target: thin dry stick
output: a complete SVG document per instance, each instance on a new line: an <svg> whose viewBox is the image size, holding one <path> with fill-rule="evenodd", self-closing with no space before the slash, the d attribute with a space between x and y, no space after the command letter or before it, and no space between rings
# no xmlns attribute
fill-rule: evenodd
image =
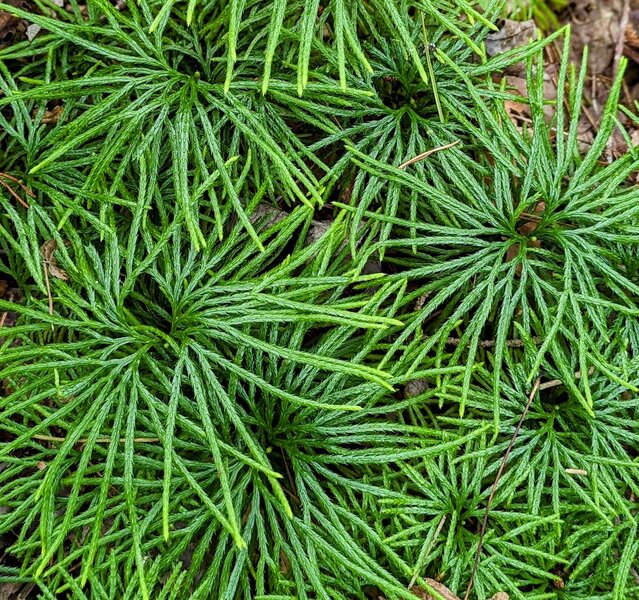
<svg viewBox="0 0 639 600"><path fill-rule="evenodd" d="M432 154L452 147L460 143L460 140L455 140L457 141L435 148L431 149L410 159L399 166L398 168L403 170L403 169L426 158Z"/></svg>
<svg viewBox="0 0 639 600"><path fill-rule="evenodd" d="M30 197L34 198L35 196L34 192L27 186L20 181L20 180L13 176L6 173L0 173L0 177L7 179L19 185Z"/></svg>
<svg viewBox="0 0 639 600"><path fill-rule="evenodd" d="M533 400L539 390L541 383L541 377L538 377L534 384L523 412L514 432L506 451L503 457L490 492L481 528L479 541L469 582L464 598L464 600L468 600L472 589L480 558L490 510L498 485L516 440Z"/></svg>
<svg viewBox="0 0 639 600"><path fill-rule="evenodd" d="M616 45L613 66L613 79L615 78L618 72L619 64L622 54L623 54L626 30L629 22L630 6L630 0L624 0L621 19L619 27L620 27L619 33Z"/></svg>
<svg viewBox="0 0 639 600"><path fill-rule="evenodd" d="M11 195L23 206L26 208L29 208L29 205L15 192L11 186L0 177L0 183L4 188L8 190Z"/></svg>
<svg viewBox="0 0 639 600"><path fill-rule="evenodd" d="M540 391L563 385L564 383L562 380L557 379L551 380L543 383L539 386ZM574 377L579 380L582 376L580 371L574 372ZM591 367L588 372L588 375L592 375L594 372L594 367Z"/></svg>
<svg viewBox="0 0 639 600"><path fill-rule="evenodd" d="M516 338L517 339L511 339L505 340L505 346L509 348L520 348L525 346L525 340ZM486 348L494 348L496 344L496 340L480 340L478 343L479 347ZM445 344L451 346L458 346L462 343L462 338L451 337L447 337ZM540 345L543 341L541 337L534 336L531 340L533 344ZM425 336L426 340L433 336Z"/></svg>
<svg viewBox="0 0 639 600"><path fill-rule="evenodd" d="M23 206L28 209L29 207L28 203L23 200L4 179L7 179L10 181L15 183L21 187L27 195L33 198L36 197L34 193L18 179L12 176L5 173L0 173L0 184L7 189L12 196Z"/></svg>
<svg viewBox="0 0 639 600"><path fill-rule="evenodd" d="M510 339L505 341L505 346L509 348L520 348L525 345L525 341L522 339ZM480 340L478 345L483 348L494 348L496 344L496 340ZM459 338L449 337L446 341L446 345L459 346L462 340ZM533 344L537 345L541 344L543 340L541 338L535 336L531 340Z"/></svg>
<svg viewBox="0 0 639 600"><path fill-rule="evenodd" d="M56 442L64 443L67 438L38 434L32 436L33 439L36 439L41 441ZM159 438L143 437L138 438L133 438L133 443L156 443L160 441ZM112 439L113 438L104 437L95 439L96 443L111 443ZM88 443L88 439L83 438L76 441L76 443ZM119 443L126 443L126 438L119 438Z"/></svg>
<svg viewBox="0 0 639 600"><path fill-rule="evenodd" d="M424 562L432 550L436 540L440 533L445 523L446 519L446 515L443 515L440 520L433 537L430 542L424 556ZM413 587L419 575L418 569L416 569L410 582L408 586L409 591Z"/></svg>

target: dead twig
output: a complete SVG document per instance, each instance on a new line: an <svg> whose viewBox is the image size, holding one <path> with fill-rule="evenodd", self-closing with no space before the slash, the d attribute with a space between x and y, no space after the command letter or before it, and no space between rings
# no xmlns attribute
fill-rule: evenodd
<svg viewBox="0 0 639 600"><path fill-rule="evenodd" d="M491 505L495 495L500 479L503 473L509 457L521 428L533 401L540 388L541 382L541 377L538 377L534 384L529 396L523 412L510 441L502 460L489 495L480 532L479 540L469 582L464 598L464 600L468 600L471 592L478 566L483 546L483 542L486 531Z"/></svg>
<svg viewBox="0 0 639 600"><path fill-rule="evenodd" d="M623 54L626 37L626 32L629 23L630 9L630 0L624 0L621 19L619 28L620 26L619 34L616 45L613 66L613 79L615 79L618 72L619 64L621 57Z"/></svg>
<svg viewBox="0 0 639 600"><path fill-rule="evenodd" d="M0 183L24 208L29 208L29 204L18 195L12 187L12 186L4 180L8 180L20 186L23 190L29 197L34 198L35 196L32 190L26 186L18 179L8 174L0 172Z"/></svg>
<svg viewBox="0 0 639 600"><path fill-rule="evenodd" d="M525 344L525 340L521 339L509 339L505 341L505 346L509 348L522 348ZM496 344L496 340L479 340L478 346L484 348L494 348ZM445 344L451 346L459 346L463 342L461 338L450 337L446 339ZM542 338L536 336L530 339L534 345L539 345L543 342ZM427 339L432 336L426 336Z"/></svg>
<svg viewBox="0 0 639 600"><path fill-rule="evenodd" d="M405 162L401 164L398 168L402 170L409 166L418 162L437 152L450 148L460 143L460 140L455 140L457 141L435 148L431 149L412 158Z"/></svg>
<svg viewBox="0 0 639 600"><path fill-rule="evenodd" d="M555 379L547 382L542 383L539 387L540 391L544 390L549 389L563 385L564 384L563 380ZM575 379L580 379L582 376L580 370L574 373ZM588 375L592 375L594 372L594 367L591 367L588 372Z"/></svg>

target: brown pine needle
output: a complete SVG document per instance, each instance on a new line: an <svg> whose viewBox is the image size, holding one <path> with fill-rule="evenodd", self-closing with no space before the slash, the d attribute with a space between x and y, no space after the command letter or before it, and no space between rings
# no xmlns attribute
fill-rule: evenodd
<svg viewBox="0 0 639 600"><path fill-rule="evenodd" d="M26 194L33 198L36 196L31 189L25 185L17 178L6 173L0 173L0 178L7 179L17 184L24 190Z"/></svg>
<svg viewBox="0 0 639 600"><path fill-rule="evenodd" d="M0 174L0 184L25 208L29 208L28 203L22 199L4 179L7 176L4 174Z"/></svg>
<svg viewBox="0 0 639 600"><path fill-rule="evenodd" d="M498 485L518 435L534 398L539 390L541 383L541 377L538 377L534 384L523 412L504 455L492 486L487 503L481 528L479 541L476 552L473 567L467 589L463 600L468 600L471 592L478 566L483 546L483 542L487 527L488 519L492 502L494 498Z"/></svg>
<svg viewBox="0 0 639 600"><path fill-rule="evenodd" d="M422 160L435 153L452 147L460 143L460 139L453 142L436 148L434 148L429 150L410 159L399 166L398 168L402 170L409 166Z"/></svg>

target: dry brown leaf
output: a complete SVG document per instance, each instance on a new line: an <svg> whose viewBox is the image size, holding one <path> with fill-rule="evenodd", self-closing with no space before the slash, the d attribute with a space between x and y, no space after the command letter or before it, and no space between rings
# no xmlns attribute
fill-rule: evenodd
<svg viewBox="0 0 639 600"><path fill-rule="evenodd" d="M504 81L511 94L517 95L523 98L527 97L527 83L525 78L513 76L505 76ZM504 104L507 114L516 122L518 116L530 117L530 110L528 105L524 102L518 102L514 100L507 100Z"/></svg>
<svg viewBox="0 0 639 600"><path fill-rule="evenodd" d="M624 155L628 150L628 146L622 134L618 129L614 129L606 145L603 155L603 160L609 164Z"/></svg>
<svg viewBox="0 0 639 600"><path fill-rule="evenodd" d="M633 10L630 14L629 22L626 28L625 33L625 43L629 46L634 49L639 49L639 10Z"/></svg>
<svg viewBox="0 0 639 600"><path fill-rule="evenodd" d="M287 217L288 213L273 206L266 204L259 204L253 212L249 215L249 219L252 225L257 226L261 229L265 229L274 226L282 220Z"/></svg>
<svg viewBox="0 0 639 600"><path fill-rule="evenodd" d="M405 385L404 392L405 398L411 398L419 396L429 389L429 380L422 378L414 380L410 381Z"/></svg>
<svg viewBox="0 0 639 600"><path fill-rule="evenodd" d="M34 24L30 24L32 25L29 25L26 31L26 36L29 41L33 41L38 34L41 30L41 26Z"/></svg>
<svg viewBox="0 0 639 600"><path fill-rule="evenodd" d="M579 65L582 56L583 48L588 45L588 70L590 74L602 74L610 68L615 55L615 42L619 37L624 0L577 0L572 3L574 7L571 13L571 56L574 63Z"/></svg>
<svg viewBox="0 0 639 600"><path fill-rule="evenodd" d="M522 235L528 235L535 231L538 226L538 222L536 218L533 218L534 216L542 214L546 208L545 202L541 201L536 204L532 215L528 216L531 220L525 222L518 228L518 232Z"/></svg>
<svg viewBox="0 0 639 600"><path fill-rule="evenodd" d="M58 105L49 110L47 110L44 114L42 118L42 123L47 124L55 124L59 120L62 115L64 111L64 106Z"/></svg>
<svg viewBox="0 0 639 600"><path fill-rule="evenodd" d="M592 124L584 114L580 119L577 131L577 140L579 152L582 154L586 154L592 145L595 137L595 132Z"/></svg>
<svg viewBox="0 0 639 600"><path fill-rule="evenodd" d="M521 247L519 243L515 243L508 247L508 249L505 258L505 262L509 262L515 259L519 253Z"/></svg>
<svg viewBox="0 0 639 600"><path fill-rule="evenodd" d="M444 585L436 580L428 578L425 579L429 586L438 592L444 600L460 600L460 598ZM422 600L438 600L428 592L422 586L413 586L410 591L416 596Z"/></svg>
<svg viewBox="0 0 639 600"><path fill-rule="evenodd" d="M536 40L538 32L537 28L533 20L523 21L517 21L508 19L504 19L501 27L498 32L491 33L487 36L485 41L486 51L489 56L494 56L525 45L530 42Z"/></svg>
<svg viewBox="0 0 639 600"><path fill-rule="evenodd" d="M0 10L0 48L16 41L20 41L20 37L24 35L28 25L24 20L13 16L8 12ZM25 0L4 0L4 3L26 10L30 10L30 4Z"/></svg>
<svg viewBox="0 0 639 600"><path fill-rule="evenodd" d="M58 267L57 262L54 256L54 253L57 248L57 242L54 240L49 240L43 244L41 248L41 252L50 274L56 278L64 281L68 280L68 275L65 271Z"/></svg>
<svg viewBox="0 0 639 600"><path fill-rule="evenodd" d="M544 98L548 100L555 100L557 96L556 80L558 71L558 65L554 64L549 64L544 67L543 82L543 88ZM507 75L503 79L509 92L513 95L528 98L527 81L525 77ZM530 108L527 103L514 100L506 100L505 107L507 113L516 124L520 118L530 118ZM554 109L550 104L544 106L544 114L548 122L553 117Z"/></svg>
<svg viewBox="0 0 639 600"><path fill-rule="evenodd" d="M9 600L17 598L19 593L22 588L24 584L18 583L0 583L0 600Z"/></svg>
<svg viewBox="0 0 639 600"><path fill-rule="evenodd" d="M5 11L0 11L0 33L4 33L4 31L10 28L15 20L15 18L9 13Z"/></svg>
<svg viewBox="0 0 639 600"><path fill-rule="evenodd" d="M333 223L333 220L315 220L314 218L308 232L306 240L306 245L311 245L316 242L323 237L330 228Z"/></svg>
<svg viewBox="0 0 639 600"><path fill-rule="evenodd" d="M509 595L505 592L499 592L495 594L494 594L491 600L509 600Z"/></svg>

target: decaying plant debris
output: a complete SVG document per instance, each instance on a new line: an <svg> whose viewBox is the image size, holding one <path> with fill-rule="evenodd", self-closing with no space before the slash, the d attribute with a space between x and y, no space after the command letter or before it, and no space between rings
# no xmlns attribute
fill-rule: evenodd
<svg viewBox="0 0 639 600"><path fill-rule="evenodd" d="M639 596L638 476L639 364L639 160L633 3L543 2L474 2L303 0L173 0L40 2L21 0L0 4L0 597L303 599L630 599ZM588 40L584 20L609 23Z"/></svg>

